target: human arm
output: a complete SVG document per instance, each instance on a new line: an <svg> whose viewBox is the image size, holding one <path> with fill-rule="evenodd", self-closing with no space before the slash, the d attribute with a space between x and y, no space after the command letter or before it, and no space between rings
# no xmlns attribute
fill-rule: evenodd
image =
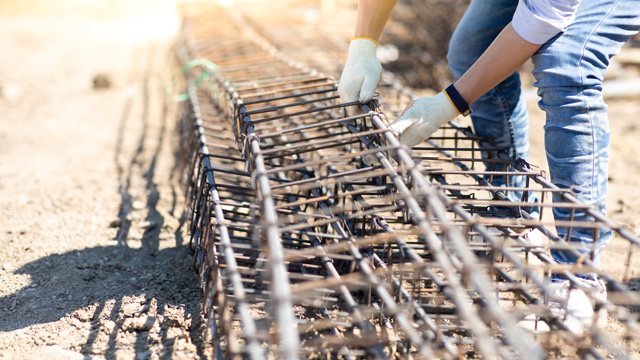
<svg viewBox="0 0 640 360"><path fill-rule="evenodd" d="M462 97L466 104L470 104L482 95L497 85L516 70L539 49L541 45L530 43L518 35L509 23L477 61L454 83L454 87ZM395 132L400 136L400 142L411 148L429 137L440 127L460 114L463 109L459 109L452 103L450 94L444 91L433 97L420 98L401 115L390 127Z"/></svg>
<svg viewBox="0 0 640 360"><path fill-rule="evenodd" d="M469 105L489 90L496 86L510 75L516 71L542 46L525 40L514 31L512 24L508 24L484 53L454 84L455 87Z"/></svg>
<svg viewBox="0 0 640 360"><path fill-rule="evenodd" d="M574 23L581 0L520 0L513 17L512 23L508 24L483 54L453 86L453 91L459 93L461 101L457 101L458 106L454 105L447 93L450 87L433 98L421 98L407 108L399 118L391 125L391 129L399 135L402 143L409 147L413 147L427 138L441 126L454 118L472 103L515 71L545 43ZM463 107L459 110L461 102Z"/></svg>
<svg viewBox="0 0 640 360"><path fill-rule="evenodd" d="M469 104L470 104L514 72L544 44L553 37L564 30L574 22L578 8L582 0L526 0L519 3L514 14L512 22L508 24L485 52L477 61L454 85Z"/></svg>
<svg viewBox="0 0 640 360"><path fill-rule="evenodd" d="M360 0L358 3L358 9L356 26L354 38L365 37L375 40L377 42L388 19L398 0Z"/></svg>
<svg viewBox="0 0 640 360"><path fill-rule="evenodd" d="M378 40L397 0L360 0L358 4L358 15L356 25L355 36L350 43L347 61L343 70L338 89L342 102L355 102L366 103L372 98L381 75L382 67L376 56Z"/></svg>

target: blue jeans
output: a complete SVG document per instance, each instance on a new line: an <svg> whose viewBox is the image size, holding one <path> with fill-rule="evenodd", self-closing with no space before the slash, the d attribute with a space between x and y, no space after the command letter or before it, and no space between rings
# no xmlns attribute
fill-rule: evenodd
<svg viewBox="0 0 640 360"><path fill-rule="evenodd" d="M539 107L546 112L545 143L551 181L560 188L572 188L576 197L585 204L592 204L604 211L608 172L609 146L609 126L606 107L602 95L602 83L610 58L619 52L624 43L640 29L640 6L638 0L583 0L578 10L575 22L564 32L549 40L532 58L534 69L535 85L540 98ZM514 73L471 105L473 126L477 134L491 139L511 157L527 160L529 153L527 113L518 73ZM450 66L457 80L480 56L512 18L519 0L472 0L451 39L448 56ZM600 252L611 241L612 233L608 228L593 229L572 228L569 239L580 253L590 252L595 265L599 264ZM566 252L553 250L552 255L559 263L573 263L577 260ZM571 210L554 208L553 213L556 220L570 220ZM574 220L591 221L591 217L580 211L575 211ZM524 177L512 177L509 185L524 186ZM505 177L494 177L492 183L496 186L505 186ZM557 227L559 237L567 238L567 228ZM509 199L520 201L521 193L509 192ZM487 163L489 170L504 170L504 166L500 167Z"/></svg>

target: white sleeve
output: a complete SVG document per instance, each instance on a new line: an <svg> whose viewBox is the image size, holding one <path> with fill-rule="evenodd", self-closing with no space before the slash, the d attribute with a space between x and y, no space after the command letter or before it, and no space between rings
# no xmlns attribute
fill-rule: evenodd
<svg viewBox="0 0 640 360"><path fill-rule="evenodd" d="M543 44L557 34L565 30L568 26L574 22L576 13L581 0L520 0L513 17L512 26L515 32L526 41L536 44Z"/></svg>

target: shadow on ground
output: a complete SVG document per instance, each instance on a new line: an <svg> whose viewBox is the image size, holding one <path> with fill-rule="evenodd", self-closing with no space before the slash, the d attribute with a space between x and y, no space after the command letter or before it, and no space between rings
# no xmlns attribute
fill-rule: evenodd
<svg viewBox="0 0 640 360"><path fill-rule="evenodd" d="M152 75L156 50L152 44L145 50L135 52L130 82L138 90L126 99L118 126L114 160L117 172L120 203L117 219L112 226L119 228L113 246L100 246L46 256L25 265L12 273L19 276L27 276L32 280L28 286L0 299L0 332L23 332L23 338L37 346L59 346L83 354L86 359L94 355L110 358L183 358L206 357L206 331L201 310L201 293L198 287L198 277L191 268L192 258L183 242L181 229L184 218L179 220L174 216L180 209L175 180L178 163L170 136L171 105L164 93L164 83ZM160 202L162 185L171 189L169 206ZM167 224L167 213L178 225ZM141 80L137 78L139 66L143 68ZM176 162L166 168L172 154ZM34 325L45 331L33 331ZM161 244L175 239L175 244ZM164 161L164 167L157 165Z"/></svg>
<svg viewBox="0 0 640 360"><path fill-rule="evenodd" d="M80 350L83 354L112 354L124 344L133 345L136 354L144 353L157 344L163 344L160 356L173 353L172 347L177 340L188 337L194 339L204 336L201 321L200 294L197 288L197 276L190 270L191 258L184 246L165 249L151 255L140 249L134 249L124 246L105 246L51 255L27 264L13 273L30 275L32 281L31 285L0 299L0 331L13 331L34 325L55 322L64 318L79 330L86 329L86 338ZM58 344L61 339L51 338L51 344Z"/></svg>

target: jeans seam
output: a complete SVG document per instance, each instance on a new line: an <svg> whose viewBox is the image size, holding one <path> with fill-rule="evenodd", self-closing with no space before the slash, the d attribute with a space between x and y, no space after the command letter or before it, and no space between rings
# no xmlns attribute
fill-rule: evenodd
<svg viewBox="0 0 640 360"><path fill-rule="evenodd" d="M517 155L516 143L515 138L515 133L512 120L511 119L511 113L508 106L508 103L499 84L495 88L506 118L506 122L508 127L510 139L510 148L511 154L508 155L513 156Z"/></svg>
<svg viewBox="0 0 640 360"><path fill-rule="evenodd" d="M592 148L593 158L592 162L591 191L590 190L591 198L591 202L593 203L599 198L600 192L597 185L598 170L597 166L599 155L596 150L597 149L594 127L593 118L591 114L591 105L587 97L584 96L584 78L582 68L583 60L585 56L586 47L590 42L595 32L610 15L619 4L621 0L617 0L608 12L593 29L586 39L583 46L578 64L578 72L580 76L580 96L586 99L587 112L589 120L592 142Z"/></svg>

